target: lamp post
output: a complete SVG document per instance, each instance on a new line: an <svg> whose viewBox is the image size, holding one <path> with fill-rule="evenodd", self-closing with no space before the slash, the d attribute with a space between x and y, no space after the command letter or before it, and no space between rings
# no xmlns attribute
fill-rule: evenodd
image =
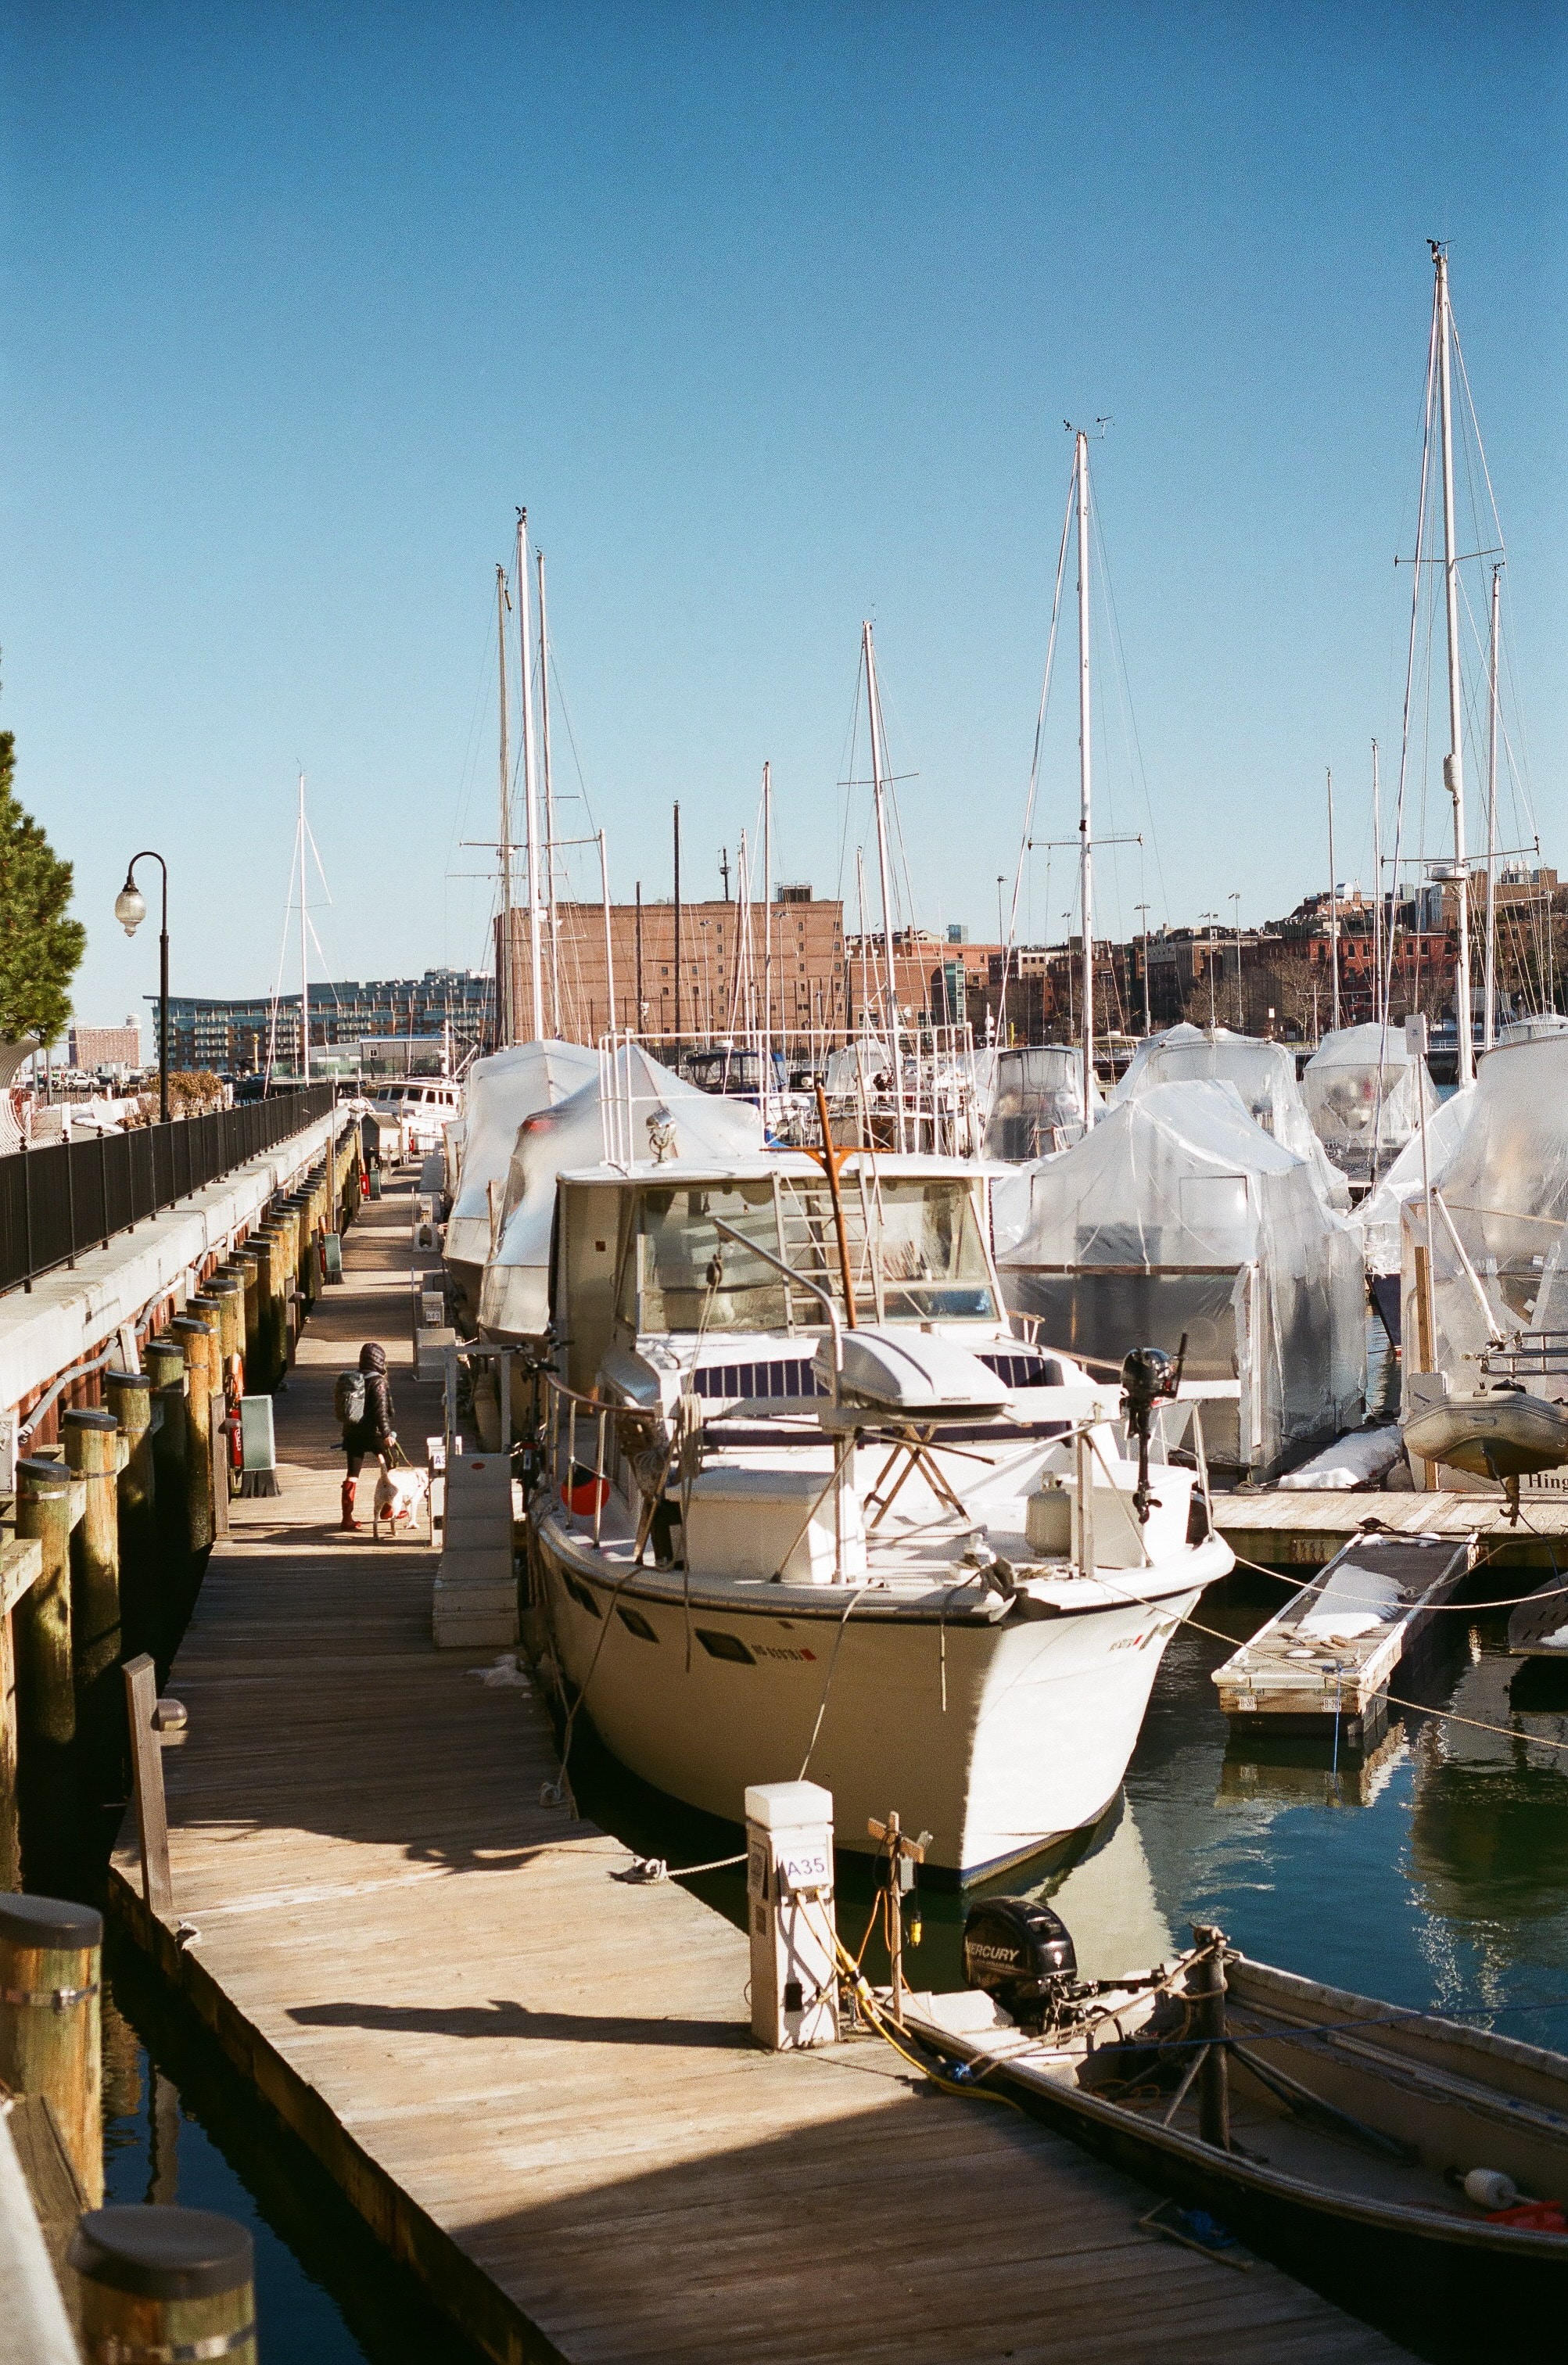
<svg viewBox="0 0 1568 2365"><path fill-rule="evenodd" d="M134 856L128 867L127 879L115 902L114 913L130 937L146 916L147 904L134 880L135 863L145 858L159 860L162 876L162 899L160 947L159 1046L160 1123L169 1122L169 961L167 866L162 855L149 848Z"/></svg>

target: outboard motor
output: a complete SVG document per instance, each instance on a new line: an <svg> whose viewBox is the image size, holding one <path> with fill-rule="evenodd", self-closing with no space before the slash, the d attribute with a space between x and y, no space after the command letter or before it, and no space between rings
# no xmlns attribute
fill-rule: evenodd
<svg viewBox="0 0 1568 2365"><path fill-rule="evenodd" d="M1155 1347L1136 1348L1126 1355L1122 1368L1122 1414L1128 1429L1138 1440L1138 1480L1132 1497L1141 1523L1146 1523L1153 1499L1148 1488L1148 1455L1154 1410L1161 1403L1174 1399L1179 1389L1186 1343L1184 1333L1176 1358Z"/></svg>
<svg viewBox="0 0 1568 2365"><path fill-rule="evenodd" d="M1031 1899L1002 1896L975 1904L966 1915L962 1945L965 1984L992 1996L1022 2026L1038 2029L1078 1984L1074 1943L1063 1922L1047 1904Z"/></svg>

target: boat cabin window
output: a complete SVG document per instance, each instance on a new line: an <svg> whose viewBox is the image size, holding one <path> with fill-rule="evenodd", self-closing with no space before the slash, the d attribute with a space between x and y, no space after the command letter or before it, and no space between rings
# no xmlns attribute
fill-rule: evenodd
<svg viewBox="0 0 1568 2365"><path fill-rule="evenodd" d="M842 1261L828 1185L804 1178L778 1178L644 1189L638 1196L637 1218L622 1271L618 1309L621 1319L640 1333L823 1328L821 1300L714 1227L718 1217L844 1305ZM956 1178L868 1178L864 1195L852 1171L842 1182L845 1231L857 1319L865 1321L998 1318L970 1184Z"/></svg>

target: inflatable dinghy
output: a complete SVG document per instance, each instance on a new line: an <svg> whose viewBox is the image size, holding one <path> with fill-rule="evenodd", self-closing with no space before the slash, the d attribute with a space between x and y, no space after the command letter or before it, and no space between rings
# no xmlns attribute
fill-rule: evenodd
<svg viewBox="0 0 1568 2365"><path fill-rule="evenodd" d="M1471 1474L1502 1483L1516 1518L1519 1478L1568 1463L1568 1407L1515 1388L1505 1387L1484 1394L1453 1398L1420 1410L1402 1425L1402 1435L1409 1456L1450 1465Z"/></svg>

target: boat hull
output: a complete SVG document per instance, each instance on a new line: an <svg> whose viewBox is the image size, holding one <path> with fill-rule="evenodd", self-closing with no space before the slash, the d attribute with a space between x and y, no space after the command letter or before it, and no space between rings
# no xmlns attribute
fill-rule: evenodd
<svg viewBox="0 0 1568 2365"><path fill-rule="evenodd" d="M867 1820L897 1809L905 1828L933 1833L926 1862L967 1880L1002 1869L1097 1821L1116 1793L1137 1738L1159 1663L1180 1618L1232 1563L1219 1541L1192 1551L1178 1585L1169 1571L1117 1572L1128 1589L1148 1585L1149 1607L1136 1599L1079 1614L990 1620L959 1609L945 1617L872 1607L863 1594L849 1613L814 1586L694 1587L689 1614L678 1574L621 1571L596 1559L566 1521L546 1514L535 1530L543 1597L561 1667L610 1752L642 1778L692 1807L738 1822L747 1785L809 1776L833 1792L839 1844L865 1848Z"/></svg>

